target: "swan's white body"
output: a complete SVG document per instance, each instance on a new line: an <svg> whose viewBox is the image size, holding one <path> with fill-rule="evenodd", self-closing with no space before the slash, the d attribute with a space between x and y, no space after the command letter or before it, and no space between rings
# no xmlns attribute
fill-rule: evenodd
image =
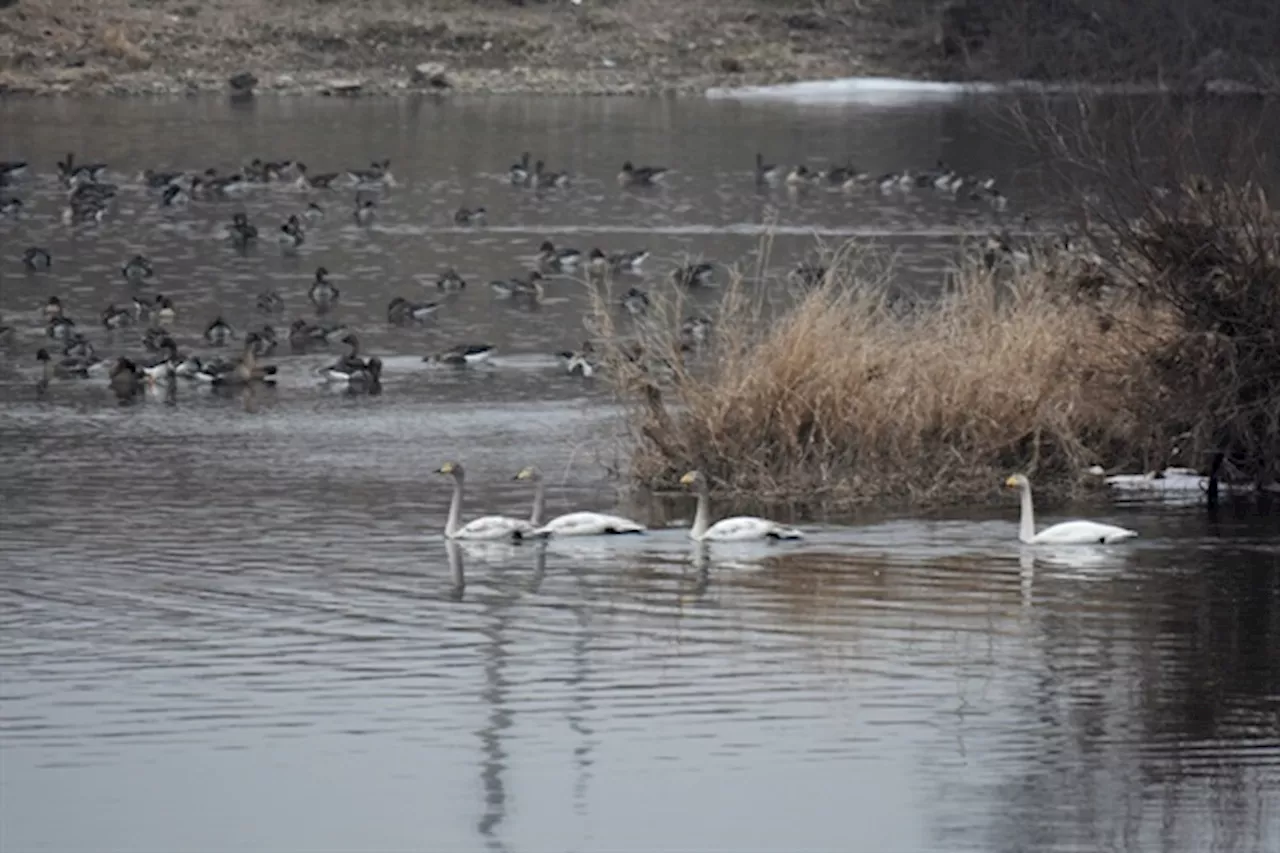
<svg viewBox="0 0 1280 853"><path fill-rule="evenodd" d="M454 476L455 484L444 534L447 539L492 541L519 539L533 534L540 524L545 500L543 485L538 481L530 519L526 520L497 515L482 516L462 525L460 519L463 494L464 473L460 464L448 463L440 471Z"/></svg>
<svg viewBox="0 0 1280 853"><path fill-rule="evenodd" d="M681 479L682 484L696 486L698 499L694 522L689 532L690 538L699 541L717 541L730 542L786 539L791 540L803 538L803 533L796 529L782 525L767 519L749 516L737 516L723 519L713 524L710 523L709 493L705 478L699 472L690 472Z"/></svg>
<svg viewBox="0 0 1280 853"><path fill-rule="evenodd" d="M1035 529L1033 502L1029 480L1024 475L1018 474L1008 478L1005 485L1020 489L1021 510L1019 538L1022 543L1036 545L1111 544L1137 537L1137 532L1126 528L1084 520L1065 522L1053 525L1037 533Z"/></svg>
<svg viewBox="0 0 1280 853"><path fill-rule="evenodd" d="M566 514L553 519L533 532L535 536L550 537L609 535L646 533L647 528L637 522L614 515L583 511Z"/></svg>

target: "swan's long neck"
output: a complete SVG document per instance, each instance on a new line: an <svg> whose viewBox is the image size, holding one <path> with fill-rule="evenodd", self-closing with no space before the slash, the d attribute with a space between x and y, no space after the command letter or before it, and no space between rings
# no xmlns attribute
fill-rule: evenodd
<svg viewBox="0 0 1280 853"><path fill-rule="evenodd" d="M445 530L445 537L453 537L457 532L460 526L461 509L463 494L463 481L462 477L455 477L455 484Z"/></svg>
<svg viewBox="0 0 1280 853"><path fill-rule="evenodd" d="M530 518L530 523L535 527L539 527L543 524L543 520L545 512L545 488L541 480L538 480L535 487L535 493Z"/></svg>
<svg viewBox="0 0 1280 853"><path fill-rule="evenodd" d="M695 539L700 539L710 527L710 519L709 496L707 486L704 484L699 486L698 491L697 507L693 524L689 535Z"/></svg>
<svg viewBox="0 0 1280 853"><path fill-rule="evenodd" d="M1035 529L1033 503L1031 488L1029 483L1023 483L1020 489L1021 511L1019 537L1023 543L1031 542L1035 535Z"/></svg>

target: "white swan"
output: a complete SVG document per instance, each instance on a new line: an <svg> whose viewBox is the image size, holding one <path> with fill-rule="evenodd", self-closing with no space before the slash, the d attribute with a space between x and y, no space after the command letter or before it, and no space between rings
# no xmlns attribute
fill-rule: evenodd
<svg viewBox="0 0 1280 853"><path fill-rule="evenodd" d="M694 522L689 532L690 538L700 541L736 541L794 539L804 538L802 532L766 519L749 516L738 516L723 519L710 525L709 492L707 480L701 472L692 471L685 474L680 481L682 485L693 486L697 494L697 507Z"/></svg>
<svg viewBox="0 0 1280 853"><path fill-rule="evenodd" d="M1005 481L1005 487L1020 489L1021 513L1019 532L1019 541L1028 544L1111 544L1139 536L1137 532L1126 528L1089 521L1072 521L1055 524L1037 533L1035 529L1033 503L1030 483L1027 477L1021 474L1014 474Z"/></svg>
<svg viewBox="0 0 1280 853"><path fill-rule="evenodd" d="M545 500L541 483L537 486L530 520L525 520L496 515L484 516L472 520L465 525L460 525L461 507L464 487L465 473L461 463L447 462L436 472L452 476L455 484L444 535L449 539L480 540L501 540L518 539L531 534L540 525Z"/></svg>
<svg viewBox="0 0 1280 853"><path fill-rule="evenodd" d="M533 531L531 535L542 537L590 536L603 535L644 534L647 529L644 525L619 516L585 511L580 511L558 516ZM539 494L542 493L541 475L537 468L527 467L517 475L517 479L533 479L538 485Z"/></svg>

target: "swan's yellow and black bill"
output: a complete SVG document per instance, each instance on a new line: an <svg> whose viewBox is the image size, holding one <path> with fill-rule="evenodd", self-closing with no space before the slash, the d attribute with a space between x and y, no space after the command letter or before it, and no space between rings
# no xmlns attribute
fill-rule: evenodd
<svg viewBox="0 0 1280 853"><path fill-rule="evenodd" d="M437 471L437 473L444 474L453 474L455 467L455 463L450 461L443 464Z"/></svg>
<svg viewBox="0 0 1280 853"><path fill-rule="evenodd" d="M531 479L534 474L534 469L531 467L526 467L517 474L514 479L517 480L524 480Z"/></svg>
<svg viewBox="0 0 1280 853"><path fill-rule="evenodd" d="M682 476L679 482L682 485L690 485L694 483L696 479L696 472L691 471Z"/></svg>

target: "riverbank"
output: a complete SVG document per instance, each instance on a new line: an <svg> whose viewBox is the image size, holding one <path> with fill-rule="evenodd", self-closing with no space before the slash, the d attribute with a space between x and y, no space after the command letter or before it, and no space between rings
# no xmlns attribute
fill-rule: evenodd
<svg viewBox="0 0 1280 853"><path fill-rule="evenodd" d="M1065 31L1076 48L1097 38L1099 19L1030 21L1004 14L1002 4L932 0L831 0L822 4L732 0L698 4L672 0L445 0L428 4L401 0L349 4L330 0L206 0L151 0L0 0L0 94L67 95L167 95L227 90L230 77L247 73L256 78L256 90L289 94L386 94L445 90L463 93L622 94L701 93L709 88L768 85L795 81L868 76L939 80L1080 80L1094 82L1154 82L1178 88L1236 91L1271 87L1277 77L1265 64L1267 32L1279 25L1253 21L1262 54L1238 39L1222 47L1207 37L1190 50L1170 39L1153 39L1153 50L1105 51L1104 62L1053 49ZM1180 74L1160 56L1183 56Z"/></svg>
<svg viewBox="0 0 1280 853"><path fill-rule="evenodd" d="M893 47L905 39L924 38L925 17L878 14L835 16L757 1L702 5L663 0L629 0L514 4L506 0L449 0L431 4L390 2L349 4L303 0L283 0L266 5L248 0L162 0L144 5L123 0L18 0L0 11L0 90L16 94L169 94L227 89L230 76L247 71L258 78L257 90L287 93L377 94L446 89L464 93L637 94L700 92L711 86L766 84L813 78L889 74L924 77L931 71L923 63L894 61L905 53Z"/></svg>

